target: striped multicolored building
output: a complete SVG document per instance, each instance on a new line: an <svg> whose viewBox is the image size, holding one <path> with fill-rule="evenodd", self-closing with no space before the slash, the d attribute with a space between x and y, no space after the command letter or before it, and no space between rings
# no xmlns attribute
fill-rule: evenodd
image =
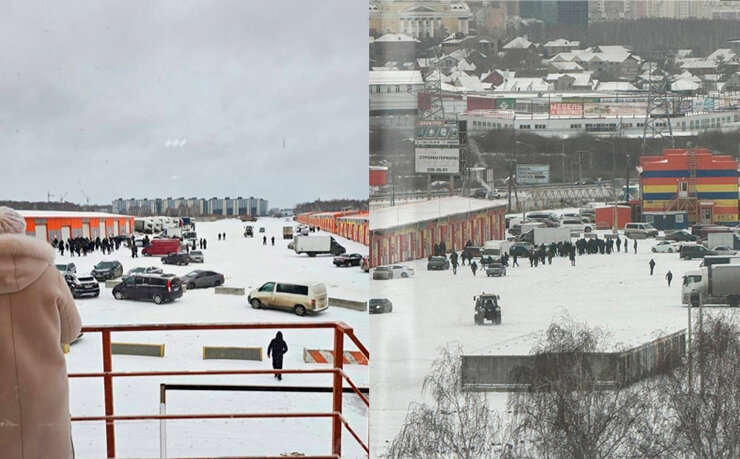
<svg viewBox="0 0 740 459"><path fill-rule="evenodd" d="M738 162L730 156L712 154L708 149L666 149L661 156L641 156L640 161L641 170L640 181L643 213L671 211L686 211L690 223L738 223Z"/></svg>

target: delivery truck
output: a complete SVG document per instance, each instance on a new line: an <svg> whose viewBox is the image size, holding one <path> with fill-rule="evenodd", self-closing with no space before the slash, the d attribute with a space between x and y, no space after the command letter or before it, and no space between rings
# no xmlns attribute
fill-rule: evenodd
<svg viewBox="0 0 740 459"><path fill-rule="evenodd" d="M346 249L342 246L331 236L310 236L296 235L293 239L293 250L298 254L304 253L311 257L313 257L319 254L326 254L339 255L345 253Z"/></svg>
<svg viewBox="0 0 740 459"><path fill-rule="evenodd" d="M733 307L740 307L740 264L718 264L688 271L684 274L681 291L683 304L691 305L695 307L699 305L700 301L704 304L727 304Z"/></svg>
<svg viewBox="0 0 740 459"><path fill-rule="evenodd" d="M292 239L293 237L293 233L294 231L293 226L283 226L283 239Z"/></svg>
<svg viewBox="0 0 740 459"><path fill-rule="evenodd" d="M528 232L522 234L519 238L519 241L528 242L536 246L543 244L548 245L552 243L565 242L571 241L571 235L569 227L554 227L552 228L534 228Z"/></svg>
<svg viewBox="0 0 740 459"><path fill-rule="evenodd" d="M142 253L145 256L164 256L174 252L179 252L181 244L179 239L152 239L147 246L143 248Z"/></svg>
<svg viewBox="0 0 740 459"><path fill-rule="evenodd" d="M707 236L707 244L706 244L709 249L713 249L717 247L722 246L728 247L735 250L740 250L740 238L733 232L716 232L712 233L708 233Z"/></svg>

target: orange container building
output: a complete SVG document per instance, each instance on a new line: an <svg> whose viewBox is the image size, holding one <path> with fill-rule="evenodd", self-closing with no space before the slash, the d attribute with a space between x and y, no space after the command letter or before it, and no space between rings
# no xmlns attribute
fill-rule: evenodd
<svg viewBox="0 0 740 459"><path fill-rule="evenodd" d="M366 245L369 245L369 212L353 210L354 211L325 212L300 214L295 217L296 221L312 226L315 226L324 231L329 232Z"/></svg>
<svg viewBox="0 0 740 459"><path fill-rule="evenodd" d="M613 228L615 219L616 219L618 229L624 229L625 224L631 222L631 207L626 205L619 205L615 206L608 206L596 208L595 213L595 222L597 229L606 229Z"/></svg>
<svg viewBox="0 0 740 459"><path fill-rule="evenodd" d="M134 217L130 216L95 212L42 211L18 211L26 220L26 234L51 242L55 237L59 240L65 240L69 238L84 237L93 239L132 233L134 229Z"/></svg>

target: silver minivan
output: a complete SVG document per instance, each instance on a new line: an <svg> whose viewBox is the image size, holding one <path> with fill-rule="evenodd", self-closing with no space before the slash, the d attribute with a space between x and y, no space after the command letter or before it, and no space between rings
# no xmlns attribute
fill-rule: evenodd
<svg viewBox="0 0 740 459"><path fill-rule="evenodd" d="M658 237L658 230L649 223L634 222L636 223L628 223L625 225L624 232L625 237L633 239L643 239L649 237Z"/></svg>
<svg viewBox="0 0 740 459"><path fill-rule="evenodd" d="M312 282L283 282L271 281L265 283L257 289L253 289L249 294L248 301L254 309L266 308L290 310L299 316L303 316L307 312L314 313L322 311L328 308L328 297L325 284Z"/></svg>

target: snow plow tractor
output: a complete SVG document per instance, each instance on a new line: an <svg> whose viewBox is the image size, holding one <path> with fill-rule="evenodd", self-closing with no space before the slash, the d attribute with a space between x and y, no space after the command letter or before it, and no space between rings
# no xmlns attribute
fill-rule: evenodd
<svg viewBox="0 0 740 459"><path fill-rule="evenodd" d="M476 325L483 325L485 320L489 320L496 325L501 324L501 309L498 303L500 296L496 294L488 293L483 293L480 295L473 298L475 302L475 311L474 320Z"/></svg>

